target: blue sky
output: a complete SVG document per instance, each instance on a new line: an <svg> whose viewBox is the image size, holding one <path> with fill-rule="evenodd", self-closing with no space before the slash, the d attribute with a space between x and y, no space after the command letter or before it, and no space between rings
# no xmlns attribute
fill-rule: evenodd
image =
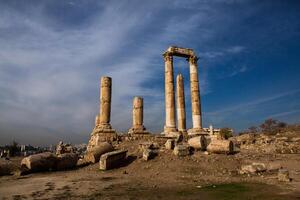
<svg viewBox="0 0 300 200"><path fill-rule="evenodd" d="M231 127L238 131L260 123L265 119L270 117L292 123L298 123L300 119L300 11L300 1L211 0L187 1L176 0L122 1L77 1L73 0L13 1L0 0L0 144L9 143L13 138L21 143L42 144L56 143L60 140L76 143L87 141L94 124L94 118L99 109L99 78L105 75L113 78L112 126L120 132L125 132L131 125L132 96L144 96L144 123L149 130L158 133L164 128L164 65L162 53L171 45L193 48L201 59L198 61L204 126L212 124L216 127ZM187 125L191 127L191 118L188 63L182 58L175 58L174 63L175 73L183 73L185 80L187 115Z"/></svg>

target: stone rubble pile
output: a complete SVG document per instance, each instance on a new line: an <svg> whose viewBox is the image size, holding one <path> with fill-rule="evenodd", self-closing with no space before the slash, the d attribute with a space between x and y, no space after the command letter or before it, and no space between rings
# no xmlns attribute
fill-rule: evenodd
<svg viewBox="0 0 300 200"><path fill-rule="evenodd" d="M259 134L245 134L234 138L235 142L239 145L241 149L247 150L255 152L260 152L274 154L272 153L291 154L295 154L300 153L300 137L294 137L295 135L293 134L286 133L282 134L271 135Z"/></svg>

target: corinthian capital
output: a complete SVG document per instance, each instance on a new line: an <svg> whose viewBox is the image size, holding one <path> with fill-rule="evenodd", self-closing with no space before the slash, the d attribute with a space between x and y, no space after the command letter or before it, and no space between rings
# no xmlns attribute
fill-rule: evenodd
<svg viewBox="0 0 300 200"><path fill-rule="evenodd" d="M195 56L190 56L188 59L189 63L192 64L196 65L197 63L198 58Z"/></svg>
<svg viewBox="0 0 300 200"><path fill-rule="evenodd" d="M164 53L166 54L163 54L164 60L165 62L170 61L172 62L173 60L173 56L168 53Z"/></svg>

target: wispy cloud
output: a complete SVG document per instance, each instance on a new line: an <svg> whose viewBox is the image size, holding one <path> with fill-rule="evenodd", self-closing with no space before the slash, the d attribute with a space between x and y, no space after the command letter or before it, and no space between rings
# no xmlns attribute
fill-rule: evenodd
<svg viewBox="0 0 300 200"><path fill-rule="evenodd" d="M241 109L244 110L248 110L245 108L248 108L252 106L254 106L271 101L281 98L291 95L296 94L300 92L300 89L297 89L295 90L284 92L270 96L262 97L249 102L246 102L236 105L222 109L218 110L219 111L209 112L206 114L211 115L219 115L226 112L233 112Z"/></svg>
<svg viewBox="0 0 300 200"><path fill-rule="evenodd" d="M164 121L164 92L163 87L150 87L154 77L158 76L163 85L163 59L161 54L178 35L186 35L180 39L181 43L189 38L186 34L195 28L196 23L201 15L196 13L186 16L184 20L180 21L171 16L160 22L161 29L153 30L151 34L146 34L147 41L136 43L136 36L147 31L149 23L158 20L153 16L165 7L158 4L148 5L141 5L132 12L125 3L112 2L103 6L101 14L94 14L83 29L52 26L49 22L49 17L44 14L47 6L41 5L37 10L31 9L32 14L28 16L12 8L0 14L0 29L7 31L0 40L0 90L1 94L0 105L1 116L0 123L2 127L3 136L8 133L13 137L18 137L18 133L10 127L28 127L24 134L39 126L39 138L46 138L55 131L61 135L69 135L73 133L83 133L87 139L93 126L94 118L99 109L99 77L105 75L113 77L112 126L121 131L126 131L131 125L131 106L133 96L143 96L145 100L145 124L151 131L158 132L162 129ZM25 32L16 32L14 37L10 37L9 33L17 29L26 30ZM25 142L31 142L28 138L19 136ZM153 61L158 64L152 65Z"/></svg>
<svg viewBox="0 0 300 200"><path fill-rule="evenodd" d="M268 118L274 118L283 117L299 113L300 111L300 109L298 109L294 110L285 112L281 112L279 113L273 114L267 117Z"/></svg>
<svg viewBox="0 0 300 200"><path fill-rule="evenodd" d="M219 126L225 123L229 125L235 120L239 119L241 124L248 124L254 119L250 120L250 116L256 117L254 121L259 120L260 121L272 117L278 117L299 112L296 110L285 112L281 112L277 114L271 115L266 115L260 112L269 108L267 105L274 105L270 103L282 99L286 99L294 95L298 95L300 92L299 88L295 90L293 90L259 98L251 101L245 102L232 106L225 107L225 108L210 112L205 112L203 116L206 116L209 123L215 124ZM240 128L242 126L236 126Z"/></svg>
<svg viewBox="0 0 300 200"><path fill-rule="evenodd" d="M244 55L251 51L250 47L245 42L227 37L235 34L236 27L245 23L241 20L256 15L261 6L248 6L228 15L228 4L242 6L245 1L194 1L184 2L179 0L173 1L145 1L141 2L133 0L129 3L125 1L89 2L69 1L41 1L37 3L29 2L0 1L0 142L6 142L14 138L20 138L22 142L32 142L33 137L36 143L56 142L63 138L73 142L87 140L93 127L94 117L99 111L99 77L104 76L111 76L113 80L112 126L120 131L126 131L131 125L131 109L133 96L143 96L145 104L145 125L150 131L158 132L162 130L164 122L164 65L161 53L170 45L176 45L195 49L200 58L199 63L199 73L201 93L202 97L213 93L213 85L220 82L217 75L226 72L226 76L234 76L252 70L252 66L246 62L231 62L226 69L218 66L229 58L236 58ZM219 122L237 110L250 107L265 101L272 100L273 96L239 104L214 112L208 113L208 117L219 117ZM176 72L184 72L187 103L187 110L190 111L190 94L188 65L183 59L175 63ZM214 70L218 72L212 76Z"/></svg>

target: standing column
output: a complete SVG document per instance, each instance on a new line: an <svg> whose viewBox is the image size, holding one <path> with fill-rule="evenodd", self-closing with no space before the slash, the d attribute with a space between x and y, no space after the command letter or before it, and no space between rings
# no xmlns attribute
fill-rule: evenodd
<svg viewBox="0 0 300 200"><path fill-rule="evenodd" d="M184 86L184 82L182 74L178 74L176 78L176 97L177 113L178 127L178 131L185 132L186 132L186 120L185 103Z"/></svg>
<svg viewBox="0 0 300 200"><path fill-rule="evenodd" d="M129 129L129 133L140 134L144 134L149 133L144 130L146 130L143 124L143 98L141 97L134 97L133 101L132 120L132 127L133 128Z"/></svg>
<svg viewBox="0 0 300 200"><path fill-rule="evenodd" d="M100 98L100 126L104 128L111 129L110 121L111 107L111 86L112 88L111 78L109 77L101 77L101 81Z"/></svg>
<svg viewBox="0 0 300 200"><path fill-rule="evenodd" d="M196 131L201 130L202 128L202 119L201 110L200 93L199 88L198 73L198 69L197 62L198 58L196 56L192 56L187 60L189 61L190 69L190 80L191 96L192 112L193 130Z"/></svg>
<svg viewBox="0 0 300 200"><path fill-rule="evenodd" d="M176 131L175 111L175 103L174 84L173 65L173 56L167 53L165 55L164 53L165 67L165 101L166 115L166 119L164 129L164 133L167 134L171 132L176 132L177 130Z"/></svg>
<svg viewBox="0 0 300 200"><path fill-rule="evenodd" d="M143 121L143 98L139 97L134 97L133 104L133 112L132 110L133 118L133 128L137 130L144 130Z"/></svg>

